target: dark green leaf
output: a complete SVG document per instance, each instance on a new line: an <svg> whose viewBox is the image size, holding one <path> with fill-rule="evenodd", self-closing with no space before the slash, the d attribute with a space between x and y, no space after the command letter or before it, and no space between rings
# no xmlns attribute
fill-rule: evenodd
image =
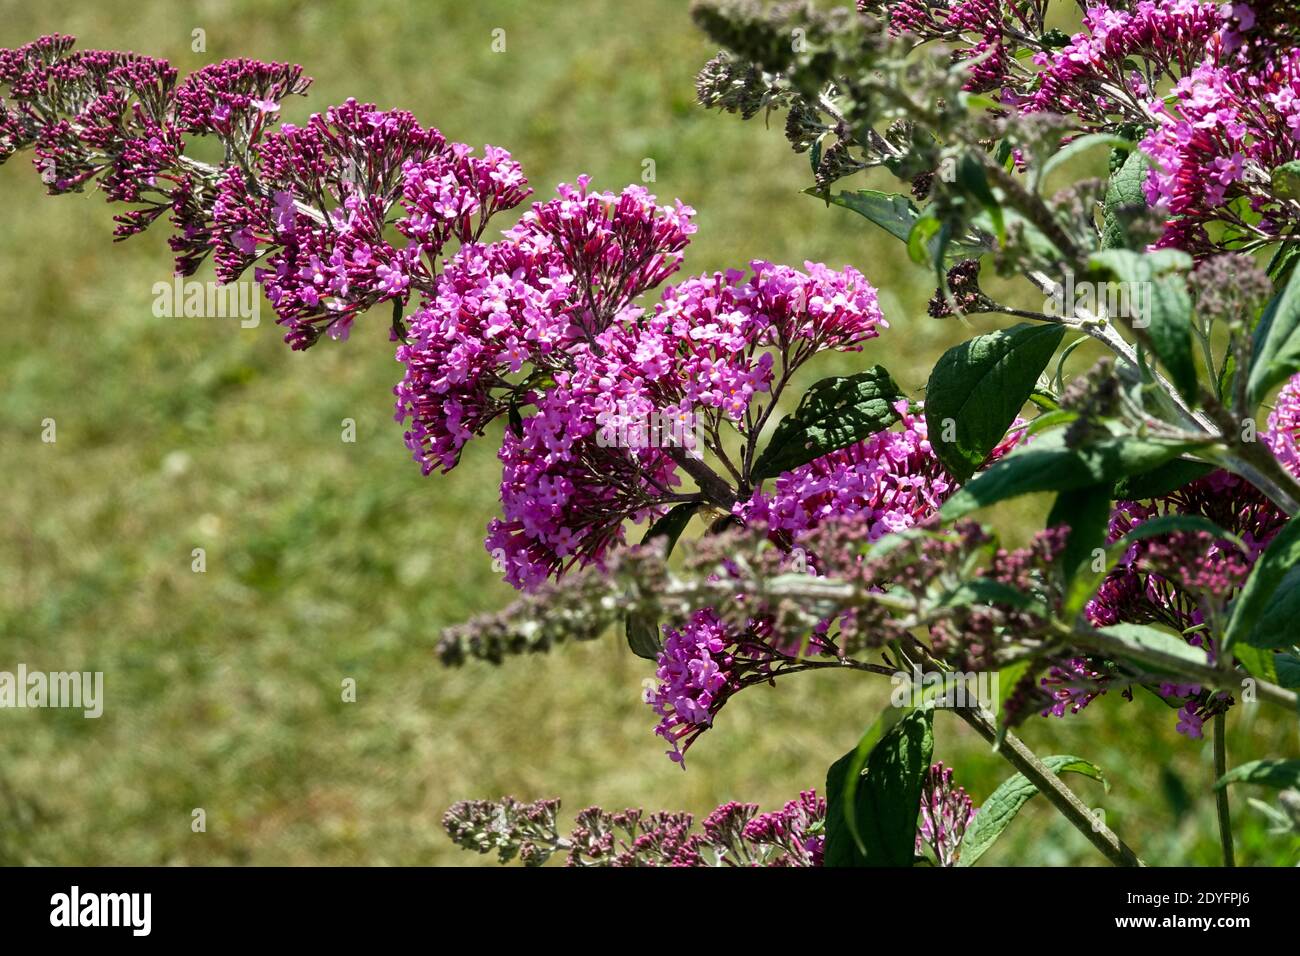
<svg viewBox="0 0 1300 956"><path fill-rule="evenodd" d="M1091 561L1096 550L1105 548L1111 511L1112 493L1108 485L1094 485L1060 492L1047 519L1047 528L1068 525L1069 535L1060 561L1065 581L1070 581L1080 567Z"/></svg>
<svg viewBox="0 0 1300 956"><path fill-rule="evenodd" d="M1271 301L1264 311L1255 332L1253 353L1248 380L1248 394L1253 402L1258 402L1272 388L1300 370L1300 270L1293 270L1285 287Z"/></svg>
<svg viewBox="0 0 1300 956"><path fill-rule="evenodd" d="M1300 688L1300 658L1290 653L1285 652L1276 654L1273 662L1276 675L1276 682L1281 686L1288 689L1295 689Z"/></svg>
<svg viewBox="0 0 1300 956"><path fill-rule="evenodd" d="M653 661L657 659L662 647L660 631L657 621L652 617L640 612L633 612L626 615L626 638L629 648L639 657Z"/></svg>
<svg viewBox="0 0 1300 956"><path fill-rule="evenodd" d="M1140 150L1133 150L1120 168L1112 175L1104 201L1102 247L1106 249L1121 248L1128 245L1127 224L1133 214L1147 208L1144 186L1149 170L1149 158Z"/></svg>
<svg viewBox="0 0 1300 956"><path fill-rule="evenodd" d="M1283 584L1289 580L1291 592L1296 588L1297 579L1289 575L1292 569L1300 560L1300 522L1292 519L1283 527L1257 562L1241 591L1233 603L1231 616L1224 639L1224 646L1229 648L1240 640L1265 649L1282 648L1295 642L1295 626L1280 633L1275 628L1263 629L1258 627L1274 600L1293 600L1284 593Z"/></svg>
<svg viewBox="0 0 1300 956"><path fill-rule="evenodd" d="M1300 619L1300 564L1287 569L1275 590L1267 596L1265 605L1245 642L1255 647L1272 649L1290 646L1300 640L1300 628L1296 627Z"/></svg>
<svg viewBox="0 0 1300 956"><path fill-rule="evenodd" d="M1290 241L1280 244L1267 268L1267 273L1276 288L1283 286L1289 280L1300 257L1300 242L1296 242L1293 234Z"/></svg>
<svg viewBox="0 0 1300 956"><path fill-rule="evenodd" d="M920 217L920 213L910 198L901 194L893 194L869 189L831 193L825 190L810 188L803 192L857 213L880 227L899 240L906 242L916 220Z"/></svg>
<svg viewBox="0 0 1300 956"><path fill-rule="evenodd" d="M767 446L754 465L752 475L755 481L773 477L828 453L848 446L890 426L899 419L894 405L903 396L885 368L876 366L868 370L851 376L826 378L814 384L805 394L797 411L780 422Z"/></svg>
<svg viewBox="0 0 1300 956"><path fill-rule="evenodd" d="M837 205L857 213L903 242L908 242L913 228L922 215L910 198L902 194L888 193L869 189L832 193L828 190L813 187L803 190L805 194L821 199L829 205ZM971 242L952 242L946 254L953 257L974 254L985 250ZM934 230L926 239L930 239L938 231L937 224ZM935 250L932 243L928 250L932 256ZM920 261L926 261L924 254Z"/></svg>
<svg viewBox="0 0 1300 956"><path fill-rule="evenodd" d="M1137 313L1129 317L1136 327L1145 327L1155 353L1168 371L1174 384L1185 397L1195 397L1197 390L1197 370L1193 354L1191 323L1192 303L1185 279L1173 271L1190 267L1191 259L1184 254L1169 249L1153 254L1114 249L1094 254L1089 261L1091 268L1113 275L1116 280L1128 286L1130 304Z"/></svg>
<svg viewBox="0 0 1300 956"><path fill-rule="evenodd" d="M645 543L662 536L667 539L666 553L671 553L684 530L701 506L699 502L685 502L675 506L651 525L641 542Z"/></svg>
<svg viewBox="0 0 1300 956"><path fill-rule="evenodd" d="M984 462L993 448L999 443L1032 392L1038 378L1064 336L1064 326L1021 323L1013 327L977 337L947 351L936 364L928 381L925 408L928 434L938 457L958 481L964 481ZM955 437L947 442L948 433Z"/></svg>
<svg viewBox="0 0 1300 956"><path fill-rule="evenodd" d="M905 867L913 864L917 820L924 777L928 770L933 747L932 725L933 709L910 710L872 746L865 764L865 773L861 773L860 748L854 748L828 770L825 865Z"/></svg>
<svg viewBox="0 0 1300 956"><path fill-rule="evenodd" d="M1216 788L1221 789L1233 783L1259 784L1280 789L1296 787L1300 786L1300 760L1263 759L1254 761L1235 767L1217 781Z"/></svg>
<svg viewBox="0 0 1300 956"><path fill-rule="evenodd" d="M1066 491L1093 485L1114 483L1126 475L1148 471L1192 449L1194 444L1166 440L1108 437L1088 447L1076 449L1065 448L1059 431L1048 434L1000 459L949 498L940 511L944 520L955 520L983 507L1025 494L1048 491Z"/></svg>
<svg viewBox="0 0 1300 956"><path fill-rule="evenodd" d="M1165 496L1206 475L1215 469L1213 465L1179 458L1166 463L1150 471L1125 477L1118 482L1115 489L1116 500L1140 501Z"/></svg>

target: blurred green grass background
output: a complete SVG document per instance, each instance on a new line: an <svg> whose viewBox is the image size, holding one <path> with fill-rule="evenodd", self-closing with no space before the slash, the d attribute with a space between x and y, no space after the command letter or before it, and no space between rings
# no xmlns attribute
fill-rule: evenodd
<svg viewBox="0 0 1300 956"><path fill-rule="evenodd" d="M493 441L479 441L452 475L422 478L402 443L389 392L399 376L382 315L360 325L349 342L291 354L265 306L261 327L242 331L233 320L154 318L152 286L171 271L163 227L120 246L110 243L112 209L94 195L47 199L26 156L0 168L0 550L0 669L103 670L107 702L99 721L58 710L0 712L0 864L462 864L484 862L451 846L438 824L445 807L463 797L561 796L569 812L591 804L705 811L730 798L775 806L814 785L884 703L887 688L844 674L814 674L739 696L694 748L685 774L664 758L639 687L652 670L615 637L540 657L446 671L432 653L440 628L511 600L480 544L497 496ZM764 259L854 264L874 280L893 328L866 353L918 396L932 360L970 331L924 317L930 284L893 241L799 193L810 177L775 127L707 113L694 104L693 75L713 51L691 28L684 0L522 2L86 2L1 0L0 46L16 46L46 32L75 33L82 46L129 49L169 58L183 73L228 56L299 62L315 80L309 99L285 104L290 120L351 96L409 110L453 139L506 146L522 163L540 198L584 170L604 189L640 180L645 158L656 165L655 193L695 205L700 229L685 265L693 273ZM1214 863L1209 745L1179 739L1163 705L1106 699L1072 720L1033 721L1023 735L1042 753L1076 753L1103 765L1113 789L1080 780L1078 789L1151 862ZM987 863L1096 864L1102 859L1048 807L1031 804ZM979 802L1007 774L1006 766L954 720L940 718L938 750ZM1295 749L1294 731L1249 707L1235 709L1229 745L1235 761ZM1278 846L1235 793L1240 857L1251 863L1294 863L1294 846ZM1038 502L1001 515L1014 535L1042 513ZM194 547L207 549L207 573L190 571ZM57 443L39 440L44 418L57 420ZM340 441L342 419L358 423L355 445ZM191 833L191 810L206 811L207 833ZM343 679L356 679L357 703L341 702ZM206 31L206 53L191 52L193 30ZM492 52L494 29L505 29L506 52Z"/></svg>

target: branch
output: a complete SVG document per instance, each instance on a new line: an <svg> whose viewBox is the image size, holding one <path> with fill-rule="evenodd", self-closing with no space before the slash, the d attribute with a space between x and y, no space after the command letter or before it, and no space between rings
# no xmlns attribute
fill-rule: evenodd
<svg viewBox="0 0 1300 956"><path fill-rule="evenodd" d="M1243 673L1232 670L1223 670L1204 664L1198 664L1178 656L1131 642L1085 626L1070 627L1059 622L1053 622L1052 628L1062 639L1073 645L1111 656L1125 657L1143 663L1162 673L1191 678L1209 689L1231 691L1240 690ZM1297 693L1260 679L1252 677L1258 697L1293 711L1297 709Z"/></svg>
<svg viewBox="0 0 1300 956"><path fill-rule="evenodd" d="M701 459L693 456L680 446L670 445L662 450L689 474L709 501L725 510L729 515L733 505L739 500L736 490Z"/></svg>
<svg viewBox="0 0 1300 956"><path fill-rule="evenodd" d="M1215 794L1218 825L1225 867L1235 867L1235 860L1228 792L1228 787L1215 787ZM1214 768L1216 782L1227 773L1226 746L1226 714L1222 712L1214 717Z"/></svg>

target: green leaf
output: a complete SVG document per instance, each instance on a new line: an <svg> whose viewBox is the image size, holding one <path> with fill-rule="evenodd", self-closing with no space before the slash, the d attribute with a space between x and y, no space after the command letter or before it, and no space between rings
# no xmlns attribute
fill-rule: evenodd
<svg viewBox="0 0 1300 956"><path fill-rule="evenodd" d="M936 604L940 607L957 607L975 604L984 605L1001 604L1023 610L1038 606L1036 599L1030 594L1004 583L985 577L974 577L958 585L944 594Z"/></svg>
<svg viewBox="0 0 1300 956"><path fill-rule="evenodd" d="M1080 417L1077 411L1065 409L1056 409L1044 413L1031 420L1025 427L1023 432L1026 437L1034 435L1040 432L1072 423ZM1031 401L1038 403L1035 397L1031 395Z"/></svg>
<svg viewBox="0 0 1300 956"><path fill-rule="evenodd" d="M702 505L698 502L685 502L675 506L651 525L640 543L646 543L658 537L665 537L667 541L666 552L670 554L692 518Z"/></svg>
<svg viewBox="0 0 1300 956"><path fill-rule="evenodd" d="M1231 784L1238 783L1258 784L1281 789L1300 786L1300 760L1262 759L1243 764L1234 768L1217 781L1215 789L1222 789Z"/></svg>
<svg viewBox="0 0 1300 956"><path fill-rule="evenodd" d="M1060 561L1066 583L1072 579L1080 567L1090 562L1096 550L1105 548L1111 512L1112 493L1109 485L1094 485L1060 492L1047 519L1047 528L1068 525L1070 532Z"/></svg>
<svg viewBox="0 0 1300 956"><path fill-rule="evenodd" d="M1277 196L1288 199L1300 199L1300 160L1294 160L1283 164L1272 171L1271 178L1273 191Z"/></svg>
<svg viewBox="0 0 1300 956"><path fill-rule="evenodd" d="M865 850L858 828L856 804L858 787L863 772L871 753L880 741L899 721L913 711L911 706L895 707L891 702L868 727L853 750L846 754L828 769L827 786L828 803L827 824L828 830L833 828L844 836L835 838L834 857L838 862L830 862L831 856L827 856L827 865L858 866Z"/></svg>
<svg viewBox="0 0 1300 956"><path fill-rule="evenodd" d="M994 791L979 809L967 830L962 842L958 866L967 867L974 865L1004 832L1024 805L1038 792L1037 786L1021 774L1017 773L1006 780ZM1097 766L1081 758L1067 755L1054 755L1043 758L1043 763L1056 774L1071 772L1081 773L1105 784L1105 778Z"/></svg>
<svg viewBox="0 0 1300 956"><path fill-rule="evenodd" d="M942 507L940 514L945 521L955 520L986 506L1021 495L1038 492L1074 490L1091 485L1112 484L1127 475L1148 471L1196 447L1193 443L1119 437L1107 437L1085 448L1065 448L1061 432L1052 432L1000 459L951 496Z"/></svg>
<svg viewBox="0 0 1300 956"><path fill-rule="evenodd" d="M1276 682L1281 686L1287 689L1295 689L1300 688L1300 659L1291 653L1283 652L1275 655L1273 662L1276 675Z"/></svg>
<svg viewBox="0 0 1300 956"><path fill-rule="evenodd" d="M1290 574L1293 566L1300 562L1300 523L1293 519L1288 521L1259 559L1232 606L1232 612L1223 642L1225 649L1241 641L1266 649L1284 648L1294 643L1295 625L1280 631L1270 622L1278 621L1276 617L1264 617L1275 600L1296 600L1288 595L1296 589L1297 579ZM1261 620L1269 620L1269 628L1259 628Z"/></svg>
<svg viewBox="0 0 1300 956"><path fill-rule="evenodd" d="M906 240L909 256L913 262L923 265L930 263L932 259L932 251L935 247L935 241L942 228L942 224L930 208L914 222Z"/></svg>
<svg viewBox="0 0 1300 956"><path fill-rule="evenodd" d="M1248 393L1252 402L1259 402L1271 388L1287 379L1300 369L1300 270L1293 270L1285 287L1271 301L1264 311L1255 332L1253 353L1248 380Z"/></svg>
<svg viewBox="0 0 1300 956"><path fill-rule="evenodd" d="M1278 247L1267 268L1267 274L1277 288L1286 283L1294 271L1295 266L1300 259L1300 243L1294 241L1295 237L1294 232L1291 237L1292 241L1282 242Z"/></svg>
<svg viewBox="0 0 1300 956"><path fill-rule="evenodd" d="M1064 336L1064 326L1022 323L1011 328L976 337L945 352L933 369L927 386L925 408L928 434L938 457L959 482L968 479L1003 437L1032 392L1039 377ZM949 433L954 436L952 442L944 439Z"/></svg>
<svg viewBox="0 0 1300 956"><path fill-rule="evenodd" d="M996 704L996 718L999 731L999 743L1004 730L1004 714L1006 702L1012 697L1021 681L1035 665L1035 661L1031 658L1025 657L998 670L996 685L998 690Z"/></svg>
<svg viewBox="0 0 1300 956"><path fill-rule="evenodd" d="M755 463L751 475L756 481L775 476L828 453L851 445L894 424L899 417L893 405L903 396L886 370L879 365L849 377L834 377L823 379L809 388L795 413L784 418L777 427L770 441Z"/></svg>
<svg viewBox="0 0 1300 956"><path fill-rule="evenodd" d="M627 644L634 654L644 659L656 661L662 648L659 625L654 618L642 612L631 612L626 615L625 630Z"/></svg>
<svg viewBox="0 0 1300 956"><path fill-rule="evenodd" d="M1165 496L1210 473L1215 465L1179 458L1146 472L1128 476L1120 480L1115 487L1116 500L1140 501Z"/></svg>
<svg viewBox="0 0 1300 956"><path fill-rule="evenodd" d="M905 867L913 865L916 829L923 783L933 750L932 707L908 711L870 747L862 773L863 744L843 756L828 770L825 865Z"/></svg>
<svg viewBox="0 0 1300 956"><path fill-rule="evenodd" d="M1005 244L1006 236L1005 221L1001 205L991 189L983 163L970 153L966 153L962 157L957 169L956 185L964 192L976 200L988 216L1000 244Z"/></svg>
<svg viewBox="0 0 1300 956"><path fill-rule="evenodd" d="M1296 622L1300 619L1300 566L1294 566L1287 570L1275 591L1268 596L1267 602L1245 643L1258 648L1282 648L1294 643L1297 638ZM1238 644L1238 657L1241 648Z"/></svg>
<svg viewBox="0 0 1300 956"><path fill-rule="evenodd" d="M1042 186L1053 171L1066 162L1097 146L1103 145L1130 152L1136 146L1133 142L1116 135L1104 133L1095 133L1078 137L1051 157L1044 165L1038 179L1038 186Z"/></svg>
<svg viewBox="0 0 1300 956"><path fill-rule="evenodd" d="M1172 272L1191 267L1191 258L1172 249L1152 254L1113 249L1092 255L1089 260L1090 268L1108 273L1128 287L1130 305L1136 293L1140 303L1149 293L1150 299L1148 307L1137 306L1138 314L1129 317L1137 328L1146 327L1154 351L1169 373L1174 384L1185 397L1193 398L1197 391L1197 370L1193 354L1191 322L1192 304L1185 278Z"/></svg>
<svg viewBox="0 0 1300 956"><path fill-rule="evenodd" d="M813 187L803 191L807 194L820 198L830 204L837 205L857 213L883 229L899 240L906 242L913 226L921 214L911 199L904 195L871 190L845 191L834 193Z"/></svg>
<svg viewBox="0 0 1300 956"><path fill-rule="evenodd" d="M906 195L867 189L832 193L828 190L811 187L802 191L806 194L820 199L829 204L848 209L862 216L902 242L908 242L914 226L924 215ZM973 242L955 241L945 253L950 257L955 257L977 254L988 250ZM932 243L922 254L921 262L925 262L936 251ZM938 230L937 226L927 239L931 238Z"/></svg>
<svg viewBox="0 0 1300 956"><path fill-rule="evenodd" d="M629 647L637 656L655 661L662 647L658 622L651 616L642 612L633 612L626 615L626 637ZM694 515L701 506L696 502L685 502L674 507L652 524L642 539L643 544L657 537L667 538L666 553L671 553L676 543Z"/></svg>
<svg viewBox="0 0 1300 956"><path fill-rule="evenodd" d="M1182 637L1150 626L1127 623L1121 623L1098 629L1103 633L1117 639L1122 646L1121 655L1127 650L1137 660L1143 660L1142 651L1152 651L1198 665L1205 665L1207 661L1206 651L1188 644Z"/></svg>
<svg viewBox="0 0 1300 956"><path fill-rule="evenodd" d="M1103 224L1102 247L1106 249L1122 248L1128 244L1127 221L1133 212L1147 207L1144 185L1148 175L1150 159L1140 150L1133 150L1120 168L1111 176L1103 206Z"/></svg>
<svg viewBox="0 0 1300 956"><path fill-rule="evenodd" d="M1279 679L1276 667L1276 659L1280 656L1271 651L1249 646L1248 644L1238 644L1233 651L1233 655L1238 663L1242 665L1251 675L1262 680L1277 683Z"/></svg>

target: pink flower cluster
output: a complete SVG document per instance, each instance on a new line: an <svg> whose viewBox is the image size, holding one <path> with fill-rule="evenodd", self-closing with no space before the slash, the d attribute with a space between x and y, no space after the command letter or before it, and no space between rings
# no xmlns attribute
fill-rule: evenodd
<svg viewBox="0 0 1300 956"><path fill-rule="evenodd" d="M237 147L258 141L264 129L275 122L282 100L291 95L305 95L311 82L297 65L264 62L241 58L222 61L205 67L188 76L176 91L174 107L175 123L182 132L215 135Z"/></svg>
<svg viewBox="0 0 1300 956"><path fill-rule="evenodd" d="M668 753L671 759L684 765L684 752L693 740L712 724L713 716L731 694L741 687L733 671L735 642L713 609L702 609L680 630L665 627L664 645L658 659L659 687L646 692L646 700L661 718L654 732L667 741L672 749Z"/></svg>
<svg viewBox="0 0 1300 956"><path fill-rule="evenodd" d="M1085 657L1071 657L1051 666L1046 676L1041 679L1041 687L1052 697L1052 703L1042 710L1042 716L1063 717L1067 713L1076 714L1098 697L1107 693L1111 680L1111 673L1101 665L1097 665ZM1131 692L1126 689L1123 694L1131 700ZM1104 626L1094 619L1090 621L1096 626ZM1104 591L1111 582L1107 581L1103 585Z"/></svg>
<svg viewBox="0 0 1300 956"><path fill-rule="evenodd" d="M967 90L980 92L999 88L1007 82L1015 49L1007 41L1008 34L1016 31L1037 34L1041 28L1032 3L1004 3L1000 0L949 0L937 3L926 0L900 0L889 7L891 32L908 33L923 39L959 43L954 57L959 60L973 60L970 77L964 86Z"/></svg>
<svg viewBox="0 0 1300 956"><path fill-rule="evenodd" d="M956 486L931 449L924 417L909 410L907 401L898 402L896 409L901 419L901 429L881 431L859 443L821 457L779 476L771 493L758 488L749 500L736 506L736 515L746 521L762 521L775 531L788 532L796 542L800 535L827 520L860 516L869 523L871 540L908 529L936 511Z"/></svg>
<svg viewBox="0 0 1300 956"><path fill-rule="evenodd" d="M921 856L924 847L930 847L941 867L957 866L963 837L978 810L964 788L953 786L953 771L939 762L927 770L923 785L915 847L916 855Z"/></svg>
<svg viewBox="0 0 1300 956"><path fill-rule="evenodd" d="M830 647L816 634L800 646L797 641L790 645L773 635L770 619L750 620L742 632L728 626L713 608L698 609L680 630L665 625L663 647L657 659L657 686L645 690L644 699L660 718L654 733L669 743L668 757L684 766L684 754L691 744L713 724L714 717L735 692L753 683L771 681L779 672L776 668L795 659L796 655L830 654Z"/></svg>
<svg viewBox="0 0 1300 956"><path fill-rule="evenodd" d="M213 232L219 276L228 282L257 260L265 260L256 273L294 347L307 347L325 330L334 338L346 338L355 316L383 301L405 302L412 290L432 287L436 258L450 238L467 243L479 235L492 214L520 203L528 192L520 167L502 150L487 146L484 158L475 157L464 144L448 145L438 130L422 128L410 113L348 101L298 127L288 124L268 136L256 151L258 190L254 191L240 171L232 167L223 178L213 212ZM405 246L394 246L384 236L389 225L408 238ZM396 216L399 200L405 215Z"/></svg>
<svg viewBox="0 0 1300 956"><path fill-rule="evenodd" d="M1202 253L1213 247L1205 228L1212 221L1227 221L1262 237L1276 236L1295 224L1295 212L1274 198L1270 184L1272 170L1300 156L1300 51L1275 45L1261 64L1256 48L1243 43L1241 33L1254 27L1254 16L1247 4L1223 4L1202 0L1142 0L1129 8L1095 3L1086 10L1083 30L1059 51L1036 53L1033 61L1042 68L1035 89L1026 97L1010 96L1006 100L1028 110L1071 114L1098 128L1133 122L1149 128L1140 146L1153 162L1145 185L1148 202L1166 211L1170 217L1160 244ZM1248 223L1231 204L1242 198L1263 220Z"/></svg>
<svg viewBox="0 0 1300 956"><path fill-rule="evenodd" d="M747 524L758 524L795 545L826 523L850 519L868 542L912 527L934 514L957 485L936 457L927 438L925 420L902 400L896 408L901 420L899 429L882 431L858 443L779 475L771 492L756 490L750 499L736 504L734 514ZM688 746L712 725L713 717L729 697L753 679L771 679L773 667L791 653L829 653L825 637L834 622L825 620L810 636L806 647L786 649L766 641L769 621L751 620L744 636L730 633L712 609L697 612L682 631L665 628L664 647L658 659L659 685L645 697L661 718L656 733L674 745L669 757L679 762ZM1017 429L990 454L990 461L1008 453L1021 438ZM818 555L807 555L812 565L820 562Z"/></svg>
<svg viewBox="0 0 1300 956"><path fill-rule="evenodd" d="M874 289L853 269L834 272L811 262L806 273L757 261L748 282L740 271L699 277L668 289L652 315L632 321L632 314L596 335L591 344L579 339L568 355L571 368L552 371L555 387L534 399L537 412L506 435L501 452L503 518L489 526L488 550L505 560L510 581L529 588L556 570L576 550L584 561L595 560L622 537L625 518L639 522L657 512L657 501L678 494L680 454L703 452L682 442L680 447L610 447L599 431L610 420L646 421L653 414L681 422L686 433L696 418L714 435L722 419L748 435L754 397L773 388L773 351L781 355L784 368L793 369L821 349L855 349L883 325Z"/></svg>
<svg viewBox="0 0 1300 956"><path fill-rule="evenodd" d="M780 864L790 866L823 866L825 839L824 832L814 832L825 819L827 804L825 798L818 796L815 790L801 791L799 798L790 801L780 810L757 815L746 823L742 832L743 839L752 843L779 847L782 852ZM709 820L705 821L705 830L709 832Z"/></svg>
<svg viewBox="0 0 1300 956"><path fill-rule="evenodd" d="M310 83L297 65L230 59L200 69L176 86L177 72L165 61L130 53L72 50L73 38L54 35L14 50L0 50L0 83L8 87L9 97L0 101L0 163L22 148L34 148L34 162L52 194L80 189L96 178L109 200L136 204L117 218L117 239L137 234L166 214L176 231L170 240L178 274L190 275L212 254L220 281L233 282L252 264L294 348L308 347L325 331L344 339L356 315L381 302L393 301L399 310L414 290L432 290L435 258L452 237L465 244L478 238L492 215L521 203L529 191L519 166L504 151L488 146L480 158L460 143L448 145L438 130L423 128L410 113L349 101L312 116L304 126L277 125L282 99L305 93ZM186 155L186 135L218 137L226 160L215 168ZM389 226L408 239L404 246L388 241Z"/></svg>
<svg viewBox="0 0 1300 956"><path fill-rule="evenodd" d="M1276 397L1273 408L1268 417L1265 431L1260 434L1281 464L1294 475L1300 475L1300 376L1295 376L1285 384Z"/></svg>
<svg viewBox="0 0 1300 956"><path fill-rule="evenodd" d="M21 147L34 146L34 163L51 194L80 190L97 176L110 200L134 202L159 185L160 176L175 163L181 143L177 131L171 126L167 110L178 73L165 61L135 54L104 51L71 51L73 38L54 35L12 51L0 51L0 81L8 84L14 102L0 116L0 161Z"/></svg>
<svg viewBox="0 0 1300 956"><path fill-rule="evenodd" d="M1155 124L1140 145L1154 160L1146 186L1147 200L1168 210L1176 219L1168 227L1162 244L1175 244L1195 251L1209 246L1204 227L1213 220L1240 221L1240 217L1227 207L1235 200L1244 199L1263 220L1249 227L1264 235L1277 235L1294 224L1296 216L1272 196L1271 174L1274 169L1300 157L1300 52L1291 48L1262 70L1252 70L1232 59L1210 59L1198 65L1174 87L1172 103L1154 99L1149 108Z"/></svg>
<svg viewBox="0 0 1300 956"><path fill-rule="evenodd" d="M785 532L796 544L803 534L828 520L855 517L867 524L870 540L909 529L935 513L957 486L934 453L928 437L927 425L919 407L900 399L895 408L900 420L897 428L878 432L861 442L823 456L778 476L771 492L757 489L749 500L738 504L733 512L744 521L761 521L775 532ZM1022 438L1017 419L1007 437L990 453L989 462L1006 455Z"/></svg>
<svg viewBox="0 0 1300 956"><path fill-rule="evenodd" d="M570 564L596 561L623 537L623 522L648 520L680 497L682 455L703 453L685 440L671 448L648 441L609 442L613 423L631 424L630 433L645 435L635 424L654 418L681 423L682 432L715 434L724 421L744 433L755 423L754 397L772 390L777 359L788 373L822 349L854 350L885 326L873 287L854 269L836 271L808 262L805 272L764 262L751 263L752 274L735 271L693 278L667 290L648 315L634 301L677 269L693 227L687 205L659 206L643 188L631 185L618 195L593 191L586 176L574 186L561 186L557 198L538 204L495 244L466 244L445 268L413 318L410 341L397 350L407 372L397 389L396 419L409 423L406 440L425 472L455 467L465 444L499 416L511 416L501 449L503 515L490 524L486 544L515 586L530 589Z"/></svg>
<svg viewBox="0 0 1300 956"><path fill-rule="evenodd" d="M1174 81L1189 74L1204 59L1208 44L1216 44L1223 25L1218 4L1201 0L1141 0L1130 9L1102 4L1089 5L1083 19L1084 32L1076 33L1060 51L1035 53L1032 61L1041 68L1037 88L1023 105L1029 109L1077 115L1088 122L1103 124L1111 115L1131 119L1142 117L1144 104L1157 95L1156 79Z"/></svg>
<svg viewBox="0 0 1300 956"><path fill-rule="evenodd" d="M398 421L411 420L406 439L426 473L453 468L466 441L507 410L535 402L540 392L508 379L528 365L540 374L573 371L575 352L586 351L635 298L676 269L694 226L689 222L694 210L682 205L658 207L643 187L629 186L620 196L592 191L585 176L575 186L561 185L558 198L536 205L501 241L488 245L468 244L447 264L413 318L409 344L398 349L398 360L406 366L406 375L396 389ZM423 221L413 218L409 228L423 229ZM639 313L634 310L621 318L628 322Z"/></svg>
<svg viewBox="0 0 1300 956"><path fill-rule="evenodd" d="M648 866L687 867L806 867L823 865L826 800L809 789L777 811L760 814L758 804L730 801L715 808L704 820L700 833L693 831L693 816L688 813L647 811L633 807L613 813L594 806L579 811L567 838L562 838L556 824L560 800L541 800L525 804L508 797L498 801L460 801L447 810L442 825L452 840L463 848L480 853L496 852L501 863L517 858L527 866L541 866L557 853L565 853L567 866L643 867Z"/></svg>
<svg viewBox="0 0 1300 956"><path fill-rule="evenodd" d="M1290 233L1300 222L1292 202L1279 202L1270 183L1275 169L1300 157L1300 52L1293 43L1294 11L1282 4L1221 3L1216 0L1138 0L1134 2L1096 2L1084 5L1083 29L1067 39L1044 27L1045 4L974 0L925 3L915 0L886 2L892 30L956 46L955 58L974 60L968 90L996 90L1002 105L1024 112L1059 113L1084 130L1147 130L1140 146L1152 161L1145 186L1148 202L1168 214L1160 244L1199 254L1212 252L1223 241L1205 227L1214 222L1228 223L1252 238L1267 240Z"/></svg>

